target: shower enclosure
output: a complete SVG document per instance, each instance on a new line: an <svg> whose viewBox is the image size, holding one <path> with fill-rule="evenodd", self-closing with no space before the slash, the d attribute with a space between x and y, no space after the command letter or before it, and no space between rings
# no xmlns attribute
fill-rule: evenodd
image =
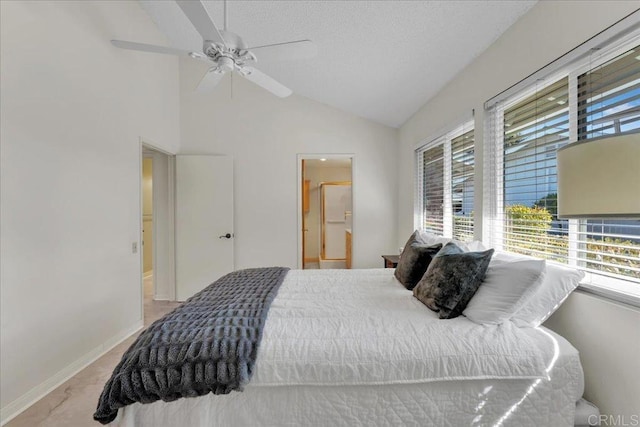
<svg viewBox="0 0 640 427"><path fill-rule="evenodd" d="M319 262L321 269L328 268L347 268L347 233L351 233L351 215L352 205L351 182L326 182L320 183L321 209L321 219L320 223L321 243Z"/></svg>

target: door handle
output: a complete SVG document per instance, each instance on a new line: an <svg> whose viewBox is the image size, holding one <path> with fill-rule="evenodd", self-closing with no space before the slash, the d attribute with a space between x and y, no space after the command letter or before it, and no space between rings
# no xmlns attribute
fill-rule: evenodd
<svg viewBox="0 0 640 427"><path fill-rule="evenodd" d="M224 238L229 239L233 236L232 235L231 233L227 233L224 235L219 236L220 239Z"/></svg>

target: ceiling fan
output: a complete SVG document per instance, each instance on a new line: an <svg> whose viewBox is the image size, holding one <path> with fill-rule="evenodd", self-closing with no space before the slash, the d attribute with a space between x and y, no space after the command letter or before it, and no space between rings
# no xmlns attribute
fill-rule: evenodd
<svg viewBox="0 0 640 427"><path fill-rule="evenodd" d="M238 35L227 30L227 2L224 0L224 30L220 31L217 27L200 0L176 0L177 4L194 26L203 39L202 51L191 51L161 46L118 40L111 40L113 45L120 48L148 52L185 56L213 63L212 67L208 70L197 86L197 91L207 91L213 89L227 72L235 72L279 97L288 97L293 91L271 77L253 67L252 64L257 62L257 56L269 56L279 59L300 59L313 57L316 53L316 46L309 40L302 40L252 47L248 47Z"/></svg>

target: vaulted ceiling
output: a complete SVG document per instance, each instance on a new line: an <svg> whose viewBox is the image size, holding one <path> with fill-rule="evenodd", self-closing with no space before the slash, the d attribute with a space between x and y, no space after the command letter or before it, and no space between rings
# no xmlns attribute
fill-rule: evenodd
<svg viewBox="0 0 640 427"><path fill-rule="evenodd" d="M510 26L534 5L535 1L490 1L484 0L464 1L250 1L230 0L228 4L228 29L241 36L249 46L255 46L309 38L316 44L318 52L316 58L296 61L278 61L258 57L257 67L292 89L295 93L371 120L395 127L400 126L459 72L490 45ZM201 50L201 38L175 2L142 0L141 4L175 47ZM223 27L223 1L205 1L206 7L219 28Z"/></svg>

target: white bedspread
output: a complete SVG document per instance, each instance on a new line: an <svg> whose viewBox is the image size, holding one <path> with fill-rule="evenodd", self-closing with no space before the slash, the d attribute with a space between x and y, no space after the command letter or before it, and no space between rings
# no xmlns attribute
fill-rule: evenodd
<svg viewBox="0 0 640 427"><path fill-rule="evenodd" d="M442 321L398 282L389 269L294 271L289 272L271 307L265 327L252 385L346 385L407 383L449 380L498 378L547 378L547 368L555 357L553 338L539 330L518 328L509 323L496 327L478 325L462 317Z"/></svg>
<svg viewBox="0 0 640 427"><path fill-rule="evenodd" d="M122 426L184 426L327 425L423 425L456 426L465 425L572 426L574 404L583 392L582 372L577 351L562 338L543 328L521 329L509 323L499 326L480 326L463 317L442 321L394 279L392 269L366 270L293 270L288 273L269 312L252 380L244 392L221 396L210 395L167 403L135 404L121 409L115 423Z"/></svg>

